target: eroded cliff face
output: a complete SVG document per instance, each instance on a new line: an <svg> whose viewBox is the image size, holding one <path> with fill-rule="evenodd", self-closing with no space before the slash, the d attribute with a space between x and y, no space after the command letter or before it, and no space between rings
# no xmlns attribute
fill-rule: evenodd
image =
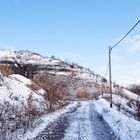
<svg viewBox="0 0 140 140"><path fill-rule="evenodd" d="M9 61L1 61L0 64L0 70L3 74L7 75L14 74L19 74L24 76L25 74L25 70L23 66L18 63L13 62Z"/></svg>
<svg viewBox="0 0 140 140"><path fill-rule="evenodd" d="M89 72L88 71L86 72L79 71L79 69L71 68L72 69L59 65L55 66L45 65L26 65L26 67L25 76L31 79L44 89L49 93L50 93L50 98L53 100L61 100L81 98L93 98L99 95L100 93L101 86L100 83L100 77L97 81L97 79L96 75L92 74ZM84 74L88 74L86 75L84 77Z"/></svg>
<svg viewBox="0 0 140 140"><path fill-rule="evenodd" d="M101 77L86 69L77 65L73 64L68 64L58 59L46 57L44 57L38 54L27 51L18 51L20 52L16 52L12 53L12 61L10 60L11 56L3 57L0 62L0 70L4 73L9 74L14 73L22 75L32 80L37 84L40 86L49 93L49 94L48 98L54 102L62 102L68 99L87 98L93 98L100 95L101 89Z"/></svg>

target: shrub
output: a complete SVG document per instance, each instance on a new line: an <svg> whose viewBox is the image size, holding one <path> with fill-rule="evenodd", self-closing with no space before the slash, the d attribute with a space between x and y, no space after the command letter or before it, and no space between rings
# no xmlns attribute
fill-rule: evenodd
<svg viewBox="0 0 140 140"><path fill-rule="evenodd" d="M89 98L89 97L88 93L84 92L78 92L77 94L77 98Z"/></svg>
<svg viewBox="0 0 140 140"><path fill-rule="evenodd" d="M12 70L13 69L8 66L2 66L1 68L0 66L1 72L2 74L6 76L7 76L14 73L14 71Z"/></svg>
<svg viewBox="0 0 140 140"><path fill-rule="evenodd" d="M140 94L140 84L134 84L130 85L127 89L134 93L138 94L139 96Z"/></svg>

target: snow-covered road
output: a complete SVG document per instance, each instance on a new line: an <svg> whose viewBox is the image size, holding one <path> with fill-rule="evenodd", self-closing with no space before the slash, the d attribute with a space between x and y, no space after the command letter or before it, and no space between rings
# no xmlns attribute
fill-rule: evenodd
<svg viewBox="0 0 140 140"><path fill-rule="evenodd" d="M50 127L45 129L45 130L38 135L34 140L61 140L59 139L66 140L116 140L120 139L116 137L111 129L108 125L102 118L94 109L94 106L93 101L82 101L80 102L81 106L78 109L73 112L67 114L59 119L59 121L55 122L54 125L50 125Z"/></svg>
<svg viewBox="0 0 140 140"><path fill-rule="evenodd" d="M64 138L62 139L65 140L114 140L118 139L114 134L110 127L108 125L102 118L94 109L93 100L92 102L88 102L84 101L82 102L81 103L81 107L79 107L77 111L71 114L69 118L70 122L70 124L68 128L66 129L66 133Z"/></svg>

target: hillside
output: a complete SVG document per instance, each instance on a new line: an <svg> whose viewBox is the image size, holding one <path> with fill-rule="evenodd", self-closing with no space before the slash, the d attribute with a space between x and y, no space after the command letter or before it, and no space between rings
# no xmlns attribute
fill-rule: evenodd
<svg viewBox="0 0 140 140"><path fill-rule="evenodd" d="M67 64L67 63L55 58L44 57L36 53L33 53L29 51L24 51L14 52L7 50L7 54L6 55L6 50L1 50L1 54L3 54L0 58L1 59L0 66L1 71L7 75L12 74L19 74L28 78L32 80L40 86L47 92L51 94L52 98L54 98L58 96L56 100L64 100L65 98L69 99L82 98L80 97L87 98L92 98L98 95L100 91L99 90L101 86L101 82L102 78L87 69L86 69L75 64ZM11 58L15 58L12 61Z"/></svg>
<svg viewBox="0 0 140 140"><path fill-rule="evenodd" d="M14 136L16 132L20 130L20 132L26 132L26 130L30 127L34 120L36 118L48 112L49 111L50 101L47 100L46 95L47 93L40 87L36 85L30 80L20 75L14 74L7 77L0 74L0 116L1 126L0 124L1 135L2 139L6 138L10 140L13 134ZM8 135L11 134L9 138Z"/></svg>
<svg viewBox="0 0 140 140"><path fill-rule="evenodd" d="M27 51L23 51L15 52L10 50L6 50L2 49L0 52L0 73L1 71L0 78L0 101L1 119L3 123L0 128L2 133L3 138L11 139L17 132L24 133L31 127L35 119L46 113L50 111L55 110L67 104L71 100L76 100L79 98L84 98L90 99L95 97L99 95L100 93L99 87L101 86L101 77L86 69L77 65L73 64L68 64L58 59L54 58L44 57L38 54ZM9 138L6 137L11 133Z"/></svg>
<svg viewBox="0 0 140 140"><path fill-rule="evenodd" d="M27 50L16 51L4 50L0 50L0 69L2 73L6 75L13 74L19 74L33 81L39 86L45 90L48 94L47 98L51 103L50 108L55 109L66 104L68 100L76 100L80 98L84 98L91 99L97 97L102 94L102 90L105 93L109 93L109 87L108 82L102 82L102 77L98 75L83 67L79 66L76 64L69 64L53 57L44 57L39 54L31 52ZM135 95L134 93L130 92L118 85L113 85L113 94L114 98L113 103L115 104L129 114L129 113L133 114L137 114L138 111L137 106L139 100L139 96ZM126 104L120 102L119 98L124 98L122 99L126 100ZM108 101L109 99L109 94L104 94L104 96ZM135 99L132 97L136 96Z"/></svg>
<svg viewBox="0 0 140 140"><path fill-rule="evenodd" d="M110 108L109 102L107 100L100 98L94 102L95 108L95 109L101 116L109 125L116 135L120 137L118 138L121 140L139 140L140 138L140 121L136 120L131 116L129 114L129 116L124 113L124 110L122 113L122 109L120 110L117 109L119 108L114 105L113 108ZM124 107L126 103L123 98L119 98L120 102L124 103ZM116 97L112 98L115 100Z"/></svg>
<svg viewBox="0 0 140 140"><path fill-rule="evenodd" d="M34 128L39 122L40 126L45 126L41 130L47 126L41 124L40 120L41 116L45 115L42 121L46 118L50 120L48 113L59 109L71 103L76 100L76 101L83 100L92 100L99 97L103 92L103 97L106 101L110 101L109 86L108 81L102 79L102 77L87 69L76 64L69 64L53 57L44 57L39 54L28 51L27 50L23 51L0 50L0 103L1 123L0 127L1 131L1 135L2 139L7 138L7 140L14 139L18 132L21 137L24 134L26 138L26 132L32 134L29 130L32 130L34 134ZM113 87L113 106L120 112L136 120L140 120L140 97L137 95L125 89L121 86L114 84ZM72 107L77 109L78 105ZM57 117L55 121L61 118ZM58 116L62 116L58 112ZM39 129L37 133L39 133L40 127ZM53 120L50 121L53 123ZM69 112L69 110L65 112Z"/></svg>

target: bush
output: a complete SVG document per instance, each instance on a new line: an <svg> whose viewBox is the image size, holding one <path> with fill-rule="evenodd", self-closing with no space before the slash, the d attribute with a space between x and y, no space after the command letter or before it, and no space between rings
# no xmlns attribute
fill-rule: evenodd
<svg viewBox="0 0 140 140"><path fill-rule="evenodd" d="M1 68L1 70L3 74L3 75L7 76L14 73L14 72L10 67L6 66L5 67L4 66L2 70Z"/></svg>
<svg viewBox="0 0 140 140"><path fill-rule="evenodd" d="M129 86L128 89L129 90L132 92L137 94L140 95L140 84L133 84Z"/></svg>
<svg viewBox="0 0 140 140"><path fill-rule="evenodd" d="M90 96L85 92L78 92L77 94L77 98L88 98Z"/></svg>

